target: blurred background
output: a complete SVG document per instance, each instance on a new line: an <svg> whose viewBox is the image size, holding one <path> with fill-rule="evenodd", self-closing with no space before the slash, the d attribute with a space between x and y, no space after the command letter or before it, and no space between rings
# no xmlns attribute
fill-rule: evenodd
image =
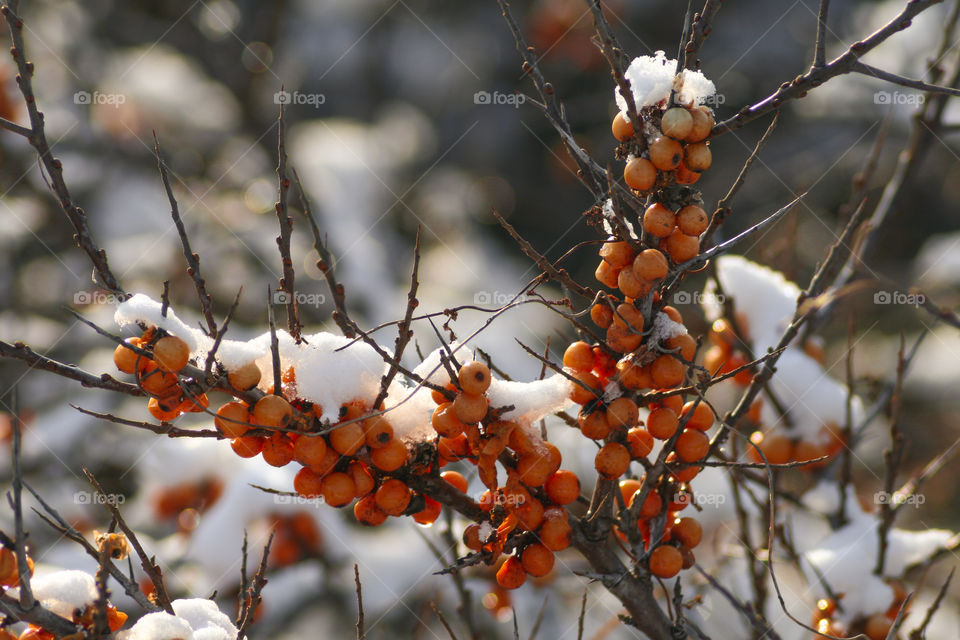
<svg viewBox="0 0 960 640"><path fill-rule="evenodd" d="M416 0L146 1L23 2L28 57L36 64L35 88L50 139L76 201L87 210L93 232L126 290L159 297L165 279L179 316L198 319L196 298L152 153L156 132L191 241L221 319L241 285L244 292L230 330L236 338L258 335L265 329L267 285L275 286L281 271L275 239L277 115L285 103L288 151L328 241L352 313L365 327L402 317L416 231L422 232L420 310L436 311L462 304L504 304L537 273L490 214L499 211L539 250L555 260L577 242L598 238L581 217L594 203L545 118L521 94L528 91L514 42L494 2L433 3ZM145 420L145 406L0 360L0 408L9 411L15 386L28 423L25 447L30 480L78 527L106 526L107 511L83 502L82 462L119 494L165 567L174 590L203 597L216 589L228 602L239 580L239 531L249 529L254 554L270 521L285 521L292 542L275 560L256 637L294 637L308 627L342 635L353 619L352 562L359 561L372 637L432 637L438 627L430 600L455 619L456 593L426 541L443 536L403 521L373 533L359 530L347 514L282 503L249 487L250 483L286 489L289 474L229 455L222 443L164 441L84 417L67 403ZM888 128L875 171L864 186L869 207L875 204L909 135L919 94L859 76L838 78L784 109L778 126L739 195L721 237L730 237L809 189L803 205L742 252L804 284L849 211L854 177L864 166L882 128ZM112 371L111 347L66 312L68 306L112 330L113 300L91 285L91 265L73 243L71 227L47 191L32 149L18 136L0 131L0 340L26 342L38 351L97 373ZM960 338L910 304L876 304L872 289L842 299L822 329L830 374L843 379L849 318L853 317L857 387L867 403L894 374L901 332L910 345L923 330L931 330L905 387L903 418L909 447L904 470L913 471L960 436L955 389L960 382ZM923 287L941 305L956 308L960 267L960 173L954 127L936 133L872 247L864 272ZM701 55L703 72L718 86L718 121L763 98L810 65L818 4L750 1L723 5ZM516 1L512 8L561 100L579 143L602 164L612 163L613 82L592 37L592 20L581 0ZM510 311L476 340L510 375L528 380L539 374L540 364L524 354L513 338L558 357L573 334L561 318L534 304ZM630 56L677 50L686 3L618 0L605 3L621 43ZM938 44L947 6L931 8L865 60L885 70L922 78ZM300 307L308 332L330 328L331 303L298 202L290 203L297 217L293 246L298 292L314 302ZM708 211L727 190L768 122L767 118L713 141L714 166L699 183ZM827 56L838 54L896 14L903 2L833 0ZM902 518L914 526L960 526L953 502L960 476L948 469L926 487L926 505ZM576 637L567 624L583 589L581 578L560 570L540 637ZM510 635L510 609L490 591L490 576L479 570L468 577L478 620L491 638ZM66 567L90 565L34 518L30 524L39 562ZM854 472L867 493L878 487L884 436L878 429L861 443ZM0 116L25 122L11 60L0 59ZM523 634L528 634L547 591L534 587L513 595ZM596 254L588 247L572 255L565 266L583 282L592 279ZM597 591L588 628L603 631L616 609ZM464 337L487 317L463 311L451 327ZM415 335L424 353L438 345L433 329L422 324ZM695 335L707 328L696 305L682 310ZM941 63L948 69L958 61L953 43ZM376 334L382 344L393 344L394 333ZM960 123L952 105L944 121Z"/></svg>

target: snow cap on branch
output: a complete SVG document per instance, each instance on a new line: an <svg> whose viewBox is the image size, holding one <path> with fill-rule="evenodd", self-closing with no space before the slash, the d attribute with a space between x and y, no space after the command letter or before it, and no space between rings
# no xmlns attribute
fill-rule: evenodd
<svg viewBox="0 0 960 640"><path fill-rule="evenodd" d="M699 71L683 70L679 76L675 75L677 60L666 58L664 51L657 51L654 56L639 56L632 61L625 74L625 78L629 83L637 109L648 106L652 106L668 100L676 79L678 98L681 104L701 104L716 93L715 85ZM618 87L614 91L615 100L621 112L626 112L628 107Z"/></svg>

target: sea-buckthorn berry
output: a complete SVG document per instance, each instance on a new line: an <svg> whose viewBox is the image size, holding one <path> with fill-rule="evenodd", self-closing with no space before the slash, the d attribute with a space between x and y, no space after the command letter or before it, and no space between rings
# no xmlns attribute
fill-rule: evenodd
<svg viewBox="0 0 960 640"><path fill-rule="evenodd" d="M394 435L393 427L385 417L381 415L376 415L364 421L363 426L365 437L365 444L371 448L378 448L387 444L393 439Z"/></svg>
<svg viewBox="0 0 960 640"><path fill-rule="evenodd" d="M462 541L467 548L473 551L481 551L484 541L480 539L480 535L481 524L473 523L464 528L462 535Z"/></svg>
<svg viewBox="0 0 960 640"><path fill-rule="evenodd" d="M594 274L596 279L601 283L610 288L616 288L617 286L620 270L614 267L604 260L601 260Z"/></svg>
<svg viewBox="0 0 960 640"><path fill-rule="evenodd" d="M657 176L657 170L653 163L648 159L634 157L627 162L624 171L624 179L626 183L630 188L641 192L650 190L654 186Z"/></svg>
<svg viewBox="0 0 960 640"><path fill-rule="evenodd" d="M688 110L682 107L673 107L665 111L661 119L661 131L666 135L676 140L683 140L690 132L693 127L693 118Z"/></svg>
<svg viewBox="0 0 960 640"><path fill-rule="evenodd" d="M255 363L251 362L244 365L232 371L228 372L228 381L233 388L242 391L248 390L258 385L261 379L261 372L259 368Z"/></svg>
<svg viewBox="0 0 960 640"><path fill-rule="evenodd" d="M631 268L623 268L618 275L617 287L626 297L636 299L645 297L652 289L652 283L647 281L638 279Z"/></svg>
<svg viewBox="0 0 960 640"><path fill-rule="evenodd" d="M609 434L611 430L605 412L599 408L589 413L581 412L578 418L578 421L581 431L585 437L595 440L601 440L606 438Z"/></svg>
<svg viewBox="0 0 960 640"><path fill-rule="evenodd" d="M378 526L384 523L388 516L381 510L377 506L373 495L367 495L356 502L354 506L354 515L357 521L362 524L368 526Z"/></svg>
<svg viewBox="0 0 960 640"><path fill-rule="evenodd" d="M673 388L679 385L683 382L685 375L684 365L677 359L671 355L662 355L657 358L651 363L650 375L655 387L666 389Z"/></svg>
<svg viewBox="0 0 960 640"><path fill-rule="evenodd" d="M710 447L710 439L704 432L694 429L685 429L677 439L675 449L678 457L684 462L690 463L702 460L708 454Z"/></svg>
<svg viewBox="0 0 960 640"><path fill-rule="evenodd" d="M654 490L650 490L639 510L638 517L642 519L649 519L659 515L663 508L663 500L659 493ZM632 506L634 501L641 495L637 492L633 494L628 506Z"/></svg>
<svg viewBox="0 0 960 640"><path fill-rule="evenodd" d="M613 119L611 126L612 133L615 139L623 143L633 137L634 129L632 122L623 112L618 112Z"/></svg>
<svg viewBox="0 0 960 640"><path fill-rule="evenodd" d="M649 370L628 357L618 360L617 369L621 384L627 389L635 390L649 388L651 384L651 380L649 374Z"/></svg>
<svg viewBox="0 0 960 640"><path fill-rule="evenodd" d="M591 307L591 319L599 328L606 329L611 325L614 315L610 305L605 301L601 301Z"/></svg>
<svg viewBox="0 0 960 640"><path fill-rule="evenodd" d="M391 472L401 467L406 462L408 455L406 446L402 440L394 438L390 443L384 446L370 451L370 456L374 466L383 471Z"/></svg>
<svg viewBox="0 0 960 640"><path fill-rule="evenodd" d="M666 579L676 576L682 568L683 560L681 553L676 547L669 545L660 545L651 552L649 559L649 568L651 573L659 578Z"/></svg>
<svg viewBox="0 0 960 640"><path fill-rule="evenodd" d="M310 465L311 470L321 476L323 476L332 471L339 461L341 457L332 447L328 446L327 447L321 460L317 463Z"/></svg>
<svg viewBox="0 0 960 640"><path fill-rule="evenodd" d="M347 472L353 481L356 497L363 497L371 493L375 487L375 480L366 465L359 461L352 461L347 468Z"/></svg>
<svg viewBox="0 0 960 640"><path fill-rule="evenodd" d="M476 395L484 393L489 387L491 383L491 375L489 367L484 363L476 361L472 361L463 365L460 370L458 375L458 379L460 386L465 393Z"/></svg>
<svg viewBox="0 0 960 640"><path fill-rule="evenodd" d="M293 483L294 489L299 496L306 498L315 498L321 496L322 477L307 467L303 467L297 473L294 478Z"/></svg>
<svg viewBox="0 0 960 640"><path fill-rule="evenodd" d="M526 577L526 573L519 558L515 556L510 556L504 562L498 570L496 574L496 580L499 586L504 589L510 590L518 588L525 582Z"/></svg>
<svg viewBox="0 0 960 640"><path fill-rule="evenodd" d="M608 422L612 428L616 428L621 427L630 428L638 424L639 420L639 409L636 403L632 399L625 397L621 397L612 401L607 405L606 412L606 417Z"/></svg>
<svg viewBox="0 0 960 640"><path fill-rule="evenodd" d="M231 440L231 449L239 456L245 458L251 458L261 453L264 442L263 438L255 436L241 436Z"/></svg>
<svg viewBox="0 0 960 640"><path fill-rule="evenodd" d="M712 155L708 142L700 142L693 144L688 144L684 150L684 163L690 170L700 172L707 170L711 166L712 160Z"/></svg>
<svg viewBox="0 0 960 640"><path fill-rule="evenodd" d="M486 416L489 406L489 402L485 395L474 395L466 393L460 393L453 402L453 409L456 416L459 420L465 424L475 424L481 421Z"/></svg>
<svg viewBox="0 0 960 640"><path fill-rule="evenodd" d="M364 430L360 423L355 422L345 424L337 425L333 427L328 436L330 446L341 455L350 456L354 455L366 442Z"/></svg>
<svg viewBox="0 0 960 640"><path fill-rule="evenodd" d="M189 362L190 350L187 344L182 339L175 336L167 336L159 339L154 345L153 348L154 359L160 368L168 372L179 372Z"/></svg>
<svg viewBox="0 0 960 640"><path fill-rule="evenodd" d="M683 158L683 148L679 142L667 136L660 136L650 142L648 150L650 161L656 168L662 171L670 171L676 168Z"/></svg>
<svg viewBox="0 0 960 640"><path fill-rule="evenodd" d="M627 445L633 459L640 459L645 458L652 452L654 443L653 436L645 429L641 427L636 427L629 430L627 434Z"/></svg>
<svg viewBox="0 0 960 640"><path fill-rule="evenodd" d="M598 472L605 477L611 479L619 477L625 473L631 460L629 450L621 444L613 442L609 442L600 449L595 457L595 467Z"/></svg>
<svg viewBox="0 0 960 640"><path fill-rule="evenodd" d="M290 439L283 433L275 433L265 440L262 451L263 460L272 466L278 467L282 467L289 463L293 460L293 452L294 446Z"/></svg>
<svg viewBox="0 0 960 640"><path fill-rule="evenodd" d="M684 162L681 162L674 172L676 183L682 185L686 185L695 184L699 179L701 175L700 173L692 170L687 167Z"/></svg>
<svg viewBox="0 0 960 640"><path fill-rule="evenodd" d="M572 529L567 519L559 517L551 517L550 513L554 509L546 509L544 516L544 521L538 532L538 537L545 547L554 552L562 551L570 546L572 539Z"/></svg>
<svg viewBox="0 0 960 640"><path fill-rule="evenodd" d="M696 353L697 345L696 340L689 334L681 334L668 339L665 343L665 347L672 351L678 350L677 355L688 362L692 362Z"/></svg>
<svg viewBox="0 0 960 640"><path fill-rule="evenodd" d="M420 511L412 515L415 522L422 525L429 525L436 521L442 510L442 504L428 497L424 497L424 508Z"/></svg>
<svg viewBox="0 0 960 640"><path fill-rule="evenodd" d="M453 407L453 403L447 402L437 406L432 415L431 423L434 430L440 435L444 437L455 437L461 434L465 427L464 423L460 421L455 412Z"/></svg>
<svg viewBox="0 0 960 640"><path fill-rule="evenodd" d="M679 210L676 215L676 223L681 232L689 236L698 236L706 230L709 224L709 219L706 213L700 206L691 204L684 207Z"/></svg>
<svg viewBox="0 0 960 640"><path fill-rule="evenodd" d="M521 563L525 571L529 574L535 577L543 577L550 573L554 564L554 554L546 546L541 543L533 543L525 548L521 554Z"/></svg>
<svg viewBox="0 0 960 640"><path fill-rule="evenodd" d="M543 485L553 472L552 463L546 456L538 453L530 453L532 454L521 455L518 460L516 471L521 481L526 485L532 487L538 487Z"/></svg>
<svg viewBox="0 0 960 640"><path fill-rule="evenodd" d="M260 426L279 428L286 427L292 417L292 408L289 402L281 396L273 395L267 395L258 400L255 405L252 412L254 423Z"/></svg>
<svg viewBox="0 0 960 640"><path fill-rule="evenodd" d="M706 106L701 106L690 109L690 112L693 122L691 129L687 136L685 137L685 141L695 143L705 139L710 133L714 125L714 118L712 112Z"/></svg>
<svg viewBox="0 0 960 640"><path fill-rule="evenodd" d="M642 485L639 480L632 478L628 478L620 481L618 485L621 496L625 505L629 506L633 497L640 489Z"/></svg>
<svg viewBox="0 0 960 640"><path fill-rule="evenodd" d="M182 412L176 407L179 403L178 398L174 398L171 409L168 405L163 405L161 400L151 397L148 401L148 410L153 417L158 420L163 422L167 422L180 416Z"/></svg>
<svg viewBox="0 0 960 640"><path fill-rule="evenodd" d="M617 306L613 321L614 325L623 328L630 327L638 332L642 332L645 322L643 315L633 304L622 303Z"/></svg>
<svg viewBox="0 0 960 640"><path fill-rule="evenodd" d="M326 504L335 507L341 507L351 502L355 496L355 485L350 475L342 472L335 472L324 476L321 482L321 494Z"/></svg>
<svg viewBox="0 0 960 640"><path fill-rule="evenodd" d="M682 408L681 416L689 416L685 426L688 428L703 431L708 430L714 424L714 414L708 405L704 402L689 401Z"/></svg>
<svg viewBox="0 0 960 640"><path fill-rule="evenodd" d="M563 365L568 368L576 372L588 372L592 370L595 364L595 357L591 346L585 342L581 341L577 341L570 344L566 349L563 356Z"/></svg>
<svg viewBox="0 0 960 640"><path fill-rule="evenodd" d="M124 373L132 374L137 371L138 361L142 361L144 364L149 360L145 357L142 357L131 349L126 346L126 343L137 347L141 346L139 338L126 338L125 343L117 346L113 354L114 363L118 370Z"/></svg>
<svg viewBox="0 0 960 640"><path fill-rule="evenodd" d="M397 517L403 514L409 504L411 497L411 490L401 481L394 478L385 479L374 495L377 505L385 514Z"/></svg>
<svg viewBox="0 0 960 640"><path fill-rule="evenodd" d="M440 474L442 479L462 493L467 493L468 489L468 483L465 477L457 471L446 471Z"/></svg>
<svg viewBox="0 0 960 640"><path fill-rule="evenodd" d="M676 218L674 212L660 203L654 203L645 210L643 216L643 228L647 233L656 237L661 238L669 236L674 230Z"/></svg>
<svg viewBox="0 0 960 640"><path fill-rule="evenodd" d="M666 440L672 437L676 433L679 422L677 414L671 409L662 407L652 410L649 414L646 423L647 429L653 437L662 440Z"/></svg>
<svg viewBox="0 0 960 640"><path fill-rule="evenodd" d="M600 395L602 391L600 381L596 376L589 372L577 372L571 376L581 384L571 383L571 387L570 398L576 403L582 405L595 399Z"/></svg>
<svg viewBox="0 0 960 640"><path fill-rule="evenodd" d="M696 519L689 517L684 517L676 520L670 528L671 538L677 540L690 549L696 548L700 543L702 539L702 527Z"/></svg>
<svg viewBox="0 0 960 640"><path fill-rule="evenodd" d="M641 280L650 281L654 281L662 279L668 274L669 266L667 259L662 252L656 249L646 249L637 255L632 264L632 269L636 277Z"/></svg>
<svg viewBox="0 0 960 640"><path fill-rule="evenodd" d="M554 504L562 506L574 502L580 495L580 482L578 477L573 471L561 469L552 474L547 480L544 485L544 490L548 497Z"/></svg>
<svg viewBox="0 0 960 640"><path fill-rule="evenodd" d="M683 318L679 311L674 307L670 305L665 305L661 311L666 314L671 321L681 324L683 324Z"/></svg>
<svg viewBox="0 0 960 640"><path fill-rule="evenodd" d="M303 434L295 441L293 453L294 459L299 463L305 466L313 466L322 462L327 450L327 444L322 436Z"/></svg>
<svg viewBox="0 0 960 640"><path fill-rule="evenodd" d="M603 244L598 255L615 268L620 269L625 267L632 263L635 253L628 243L621 241L608 241Z"/></svg>
<svg viewBox="0 0 960 640"><path fill-rule="evenodd" d="M689 261L696 257L699 253L699 239L694 236L690 236L685 234L676 228L664 241L664 247L674 263L679 264Z"/></svg>

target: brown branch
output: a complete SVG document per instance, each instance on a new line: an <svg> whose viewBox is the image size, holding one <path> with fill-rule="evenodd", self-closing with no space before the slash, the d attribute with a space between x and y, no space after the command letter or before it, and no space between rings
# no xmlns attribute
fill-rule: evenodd
<svg viewBox="0 0 960 640"><path fill-rule="evenodd" d="M12 620L25 622L33 624L48 632L54 633L58 637L71 637L80 632L80 627L68 620L37 604L29 608L25 608L15 599L5 593L0 593L0 613Z"/></svg>
<svg viewBox="0 0 960 640"><path fill-rule="evenodd" d="M23 482L21 462L22 424L19 415L19 395L18 388L14 385L13 392L11 419L12 483L13 498L11 507L14 513L15 525L15 551L20 590L19 595L19 602L22 608L28 611L36 605L30 582L30 567L27 561L26 542L26 536L23 523L22 502L22 494Z"/></svg>
<svg viewBox="0 0 960 640"><path fill-rule="evenodd" d="M281 258L282 270L282 277L279 282L281 291L286 293L284 302L287 310L288 330L297 343L302 342L301 333L302 325L299 318L299 308L295 286L295 274L291 254L291 238L293 226L293 218L288 212L288 193L290 185L290 181L287 175L287 157L285 145L285 134L286 126L284 118L285 112L284 106L281 102L278 119L278 165L276 170L278 178L278 200L275 207L279 225L279 235L276 240Z"/></svg>
<svg viewBox="0 0 960 640"><path fill-rule="evenodd" d="M164 435L172 438L183 437L196 437L222 439L223 435L219 431L208 429L201 430L182 428L165 421L159 424L122 418L108 413L101 413L70 404L76 410L86 415L118 424L129 426L150 431L158 435Z"/></svg>
<svg viewBox="0 0 960 640"><path fill-rule="evenodd" d="M271 532L267 542L263 550L258 568L254 576L252 585L248 587L244 605L243 612L239 626L237 640L244 640L248 629L252 623L257 609L262 599L261 594L263 588L267 582L266 576L267 563L269 552L276 532L274 528Z"/></svg>
<svg viewBox="0 0 960 640"><path fill-rule="evenodd" d="M413 332L410 327L414 310L418 307L420 301L416 298L419 285L418 277L420 258L420 229L418 226L414 249L414 262L412 270L410 287L408 291L408 301L404 317L398 327L398 333L395 343L393 360L387 373L382 377L380 389L372 408L377 409L387 396L389 386L399 370L399 363L406 347L413 336Z"/></svg>
<svg viewBox="0 0 960 640"><path fill-rule="evenodd" d="M826 50L827 24L827 20L830 0L820 0L819 6L814 58L812 66L815 70L824 67L826 63L825 50Z"/></svg>
<svg viewBox="0 0 960 640"><path fill-rule="evenodd" d="M879 542L874 573L879 576L883 576L885 566L889 532L894 523L896 512L892 507L892 496L898 470L903 459L905 438L899 425L902 402L902 390L906 364L905 357L905 341L901 332L894 391L890 403L889 448L883 451L885 467L883 490L887 498L881 502L877 533Z"/></svg>
<svg viewBox="0 0 960 640"><path fill-rule="evenodd" d="M154 131L154 150L163 185L171 208L171 215L177 229L180 239L184 257L187 263L187 272L193 280L195 289L200 302L201 309L207 325L206 333L211 336L217 335L217 328L212 307L212 298L206 290L206 284L200 272L200 262L199 255L193 252L180 214L178 205L170 183L166 164L161 155L158 138Z"/></svg>
<svg viewBox="0 0 960 640"><path fill-rule="evenodd" d="M82 386L89 388L96 388L123 393L127 395L141 397L146 395L138 386L119 381L107 374L103 374L99 376L86 372L74 365L62 363L35 352L27 345L21 342L9 343L0 340L0 357L16 359L26 362L33 369L48 371L63 377L80 382Z"/></svg>
<svg viewBox="0 0 960 640"><path fill-rule="evenodd" d="M364 625L364 614L362 596L362 588L359 574L358 565L354 562L354 570L356 591L356 595L358 606L358 616L356 624L356 636L357 640L366 640L366 635Z"/></svg>
<svg viewBox="0 0 960 640"><path fill-rule="evenodd" d="M687 68L695 68L699 66L697 58L700 49L708 36L712 30L712 22L720 8L723 0L705 0L703 9L695 15L690 28L690 36L684 50L685 54Z"/></svg>

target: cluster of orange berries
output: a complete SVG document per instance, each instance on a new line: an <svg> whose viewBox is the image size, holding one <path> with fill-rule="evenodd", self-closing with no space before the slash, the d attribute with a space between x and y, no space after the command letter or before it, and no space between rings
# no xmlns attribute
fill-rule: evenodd
<svg viewBox="0 0 960 640"><path fill-rule="evenodd" d="M322 548L322 539L315 520L310 514L304 511L298 511L291 514L276 514L268 516L268 520L274 533L274 537L271 546L269 560L272 566L279 568L293 565L306 558L315 557L319 554Z"/></svg>
<svg viewBox="0 0 960 640"><path fill-rule="evenodd" d="M837 602L831 598L824 598L818 601L812 617L812 625L819 632L813 635L814 640L825 638L829 636L838 637L856 636L862 634L871 640L885 640L889 637L890 631L908 595L905 587L899 580L889 580L888 584L894 590L894 598L889 607L885 611L872 614L855 621L849 625L835 618L838 609ZM842 594L838 594L838 598L842 598Z"/></svg>
<svg viewBox="0 0 960 640"><path fill-rule="evenodd" d="M162 488L152 496L153 511L158 520L175 520L178 528L182 532L188 532L196 527L198 520L197 516L212 506L223 493L223 482L215 477L206 477L199 481L179 484Z"/></svg>
<svg viewBox="0 0 960 640"><path fill-rule="evenodd" d="M443 393L434 392L433 399L437 404L431 423L438 436L439 466L463 459L477 466L479 478L486 488L477 503L489 516L489 520L468 525L463 532L463 542L468 549L485 554L484 561L493 565L501 556L511 535L519 541L514 552L503 561L496 573L497 584L503 589L515 589L525 582L526 576L543 577L550 573L554 564L554 554L571 545L572 530L564 506L580 498L580 480L572 471L560 469L561 454L555 445L531 436L519 423L499 419L498 411L491 409L485 393L491 381L489 368L484 363L473 361L460 366L455 384L451 382L446 389L456 395L451 402ZM467 492L467 483L461 474L448 470L440 475L462 492ZM497 467L498 460L507 470L507 482L500 485Z"/></svg>
<svg viewBox="0 0 960 640"><path fill-rule="evenodd" d="M19 586L18 558L14 550L4 547L0 547L0 590ZM28 624L18 637L6 628L0 629L0 640L54 640L56 635L32 624ZM73 622L89 630L94 629L94 617L96 609L93 605L89 605L82 611L78 610L73 613ZM118 631L126 621L128 616L109 603L107 609L107 622L111 631ZM34 561L27 555L27 560L30 576L34 570ZM116 556L111 552L112 558Z"/></svg>

